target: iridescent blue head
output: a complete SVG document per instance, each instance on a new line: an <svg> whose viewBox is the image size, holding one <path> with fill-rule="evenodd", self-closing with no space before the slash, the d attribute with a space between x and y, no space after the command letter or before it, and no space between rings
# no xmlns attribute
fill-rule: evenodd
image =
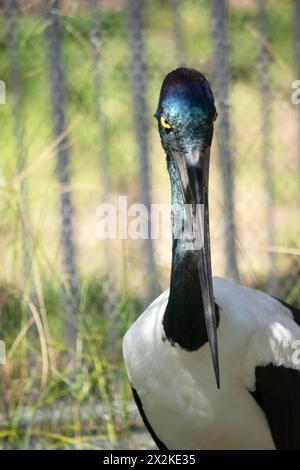
<svg viewBox="0 0 300 470"><path fill-rule="evenodd" d="M181 193L181 200L188 205L191 214L193 230L198 230L197 224L198 204L202 205L204 214L201 226L201 231L203 235L203 245L201 249L197 249L193 254L199 277L199 288L201 292L201 303L199 307L199 316L203 311L207 334L207 338L210 344L214 368L218 386L219 386L219 372L215 308L212 285L209 231L208 202L208 183L210 150L213 134L213 124L216 117L216 111L213 94L206 78L199 72L193 69L179 68L167 74L163 82L160 94L158 106L155 116L158 121L158 126L162 145L167 155L168 165L173 192Z"/></svg>
<svg viewBox="0 0 300 470"><path fill-rule="evenodd" d="M206 78L199 72L193 69L183 68L178 68L167 75L163 82L160 94L158 106L155 116L158 121L160 135L162 144L165 150L185 148L197 145L201 147L206 146L211 144L213 125L216 115L216 111L213 94Z"/></svg>

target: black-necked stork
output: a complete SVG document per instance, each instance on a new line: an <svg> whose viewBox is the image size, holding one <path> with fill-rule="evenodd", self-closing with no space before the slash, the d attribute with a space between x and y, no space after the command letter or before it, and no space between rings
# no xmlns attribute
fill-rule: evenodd
<svg viewBox="0 0 300 470"><path fill-rule="evenodd" d="M300 343L300 311L289 305L259 291L241 286L211 275L208 205L208 177L210 150L216 111L213 94L206 78L195 69L179 68L167 74L162 85L156 116L162 145L166 153L171 185L172 203L186 211L184 204L190 205L192 219L195 224L196 204L203 204L203 244L201 249L190 250L185 238L173 237L170 289L157 298L127 331L123 343L123 352L130 382L137 405L147 428L160 449L300 449L300 366L297 353ZM219 378L219 369L221 373L221 384ZM212 358L215 374L211 365Z"/></svg>

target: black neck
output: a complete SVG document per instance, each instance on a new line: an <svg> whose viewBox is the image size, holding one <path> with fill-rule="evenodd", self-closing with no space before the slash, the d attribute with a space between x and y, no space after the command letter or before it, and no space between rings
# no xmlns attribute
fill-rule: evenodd
<svg viewBox="0 0 300 470"><path fill-rule="evenodd" d="M198 349L208 341L203 308L203 304L198 271L197 251L187 250L185 240L177 239L173 238L172 255L172 263L170 289L169 299L163 319L163 324L165 332L167 338L172 344L176 343L184 349L192 351ZM182 217L184 209L180 185L174 164L170 158L168 158L168 169L171 181L172 199L172 204L180 208ZM172 220L174 234L174 219L173 222ZM217 314L218 321L218 311L216 308Z"/></svg>

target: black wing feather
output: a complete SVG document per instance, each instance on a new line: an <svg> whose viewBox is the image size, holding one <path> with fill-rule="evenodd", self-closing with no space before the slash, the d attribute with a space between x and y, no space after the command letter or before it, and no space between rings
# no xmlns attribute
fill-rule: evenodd
<svg viewBox="0 0 300 470"><path fill-rule="evenodd" d="M141 416L146 427L154 441L158 448L158 449L163 450L168 450L164 443L158 438L150 424L147 418L143 409L142 403L140 399L136 390L132 387L133 396Z"/></svg>
<svg viewBox="0 0 300 470"><path fill-rule="evenodd" d="M256 368L256 390L252 395L260 406L266 415L276 448L282 450L300 450L300 372L296 370L286 368L282 366L275 366L270 364L266 366L260 366Z"/></svg>
<svg viewBox="0 0 300 470"><path fill-rule="evenodd" d="M275 297L275 299L281 303L284 306L289 309L292 315L295 322L299 327L300 325L300 310L297 308L289 304L282 300Z"/></svg>
<svg viewBox="0 0 300 470"><path fill-rule="evenodd" d="M256 391L252 395L264 412L267 418L276 448L282 450L300 450L300 371L281 366L269 365L256 367ZM277 299L286 307L291 311L295 322L300 326L300 310L291 306L283 301Z"/></svg>

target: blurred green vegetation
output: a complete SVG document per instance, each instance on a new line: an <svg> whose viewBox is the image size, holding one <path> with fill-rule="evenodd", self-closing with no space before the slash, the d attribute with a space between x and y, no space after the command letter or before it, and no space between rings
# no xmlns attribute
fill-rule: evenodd
<svg viewBox="0 0 300 470"><path fill-rule="evenodd" d="M75 208L75 232L78 270L81 290L78 349L75 377L70 378L65 359L67 352L63 328L62 287L64 283L60 257L60 225L58 213L58 189L55 177L55 153L51 147L52 137L51 103L45 35L46 21L42 14L24 7L18 14L16 47L18 52L23 92L22 104L27 160L24 173L16 174L17 158L13 107L14 97L11 91L10 57L6 42L7 22L0 17L0 77L7 85L7 105L0 107L1 152L0 181L0 240L2 257L0 271L0 337L5 339L8 355L7 366L0 366L0 445L4 448L125 448L137 445L131 436L134 425L128 415L130 393L121 357L121 339L127 327L141 311L141 293L146 279L140 272L139 251L129 243L113 245L112 264L116 265L116 297L113 311L108 314L104 306L106 274L103 259L107 244L95 238L96 216L104 175L99 164L98 127L95 117L95 95L100 92L102 111L106 119L107 153L112 197L126 193L133 202L138 193L136 153L134 137L135 113L132 103L132 87L130 79L130 55L126 15L120 1L120 7L110 8L106 5L101 14L102 42L102 63L101 90L94 90L92 51L90 37L92 13L84 8L61 12L63 66L66 83L66 110L70 127L72 180L71 187ZM258 37L255 2L233 2L230 11L231 112L235 158L236 209L239 236L238 243L240 267L244 283L263 287L267 273L267 252L255 251L264 239L265 198L261 151L261 124L257 70ZM296 146L296 107L291 104L291 81L295 79L292 28L292 1L280 2L272 0L268 6L271 52L270 77L272 93L273 162L274 202L276 206L276 243L283 247L299 247L299 205L298 150ZM177 65L171 3L154 0L145 4L145 58L147 65L147 94L151 168L154 202L169 202L168 172L163 171L164 159L153 118L161 82L165 74ZM211 79L213 55L209 1L186 0L183 4L182 19L185 64L201 70ZM26 183L36 272L24 282L22 266L23 247L21 243L19 189L20 180ZM212 236L215 273L222 274L224 269L224 252L220 228L221 204L217 158L213 158L211 186ZM278 253L277 265L288 287L286 291L288 300L299 301L299 282L289 286L288 272L298 269L298 257ZM28 304L28 292L31 283L37 291L44 313L39 312L44 330L49 329L46 339L41 336ZM169 267L157 244L156 251L162 288L167 286ZM105 407L102 419L95 414L84 420L79 410L86 405L92 408L99 402ZM71 410L71 420L58 419L54 412L60 403ZM53 409L53 417L45 423L35 422L37 413ZM22 417L29 408L33 414L25 423ZM41 346L46 340L46 354Z"/></svg>

